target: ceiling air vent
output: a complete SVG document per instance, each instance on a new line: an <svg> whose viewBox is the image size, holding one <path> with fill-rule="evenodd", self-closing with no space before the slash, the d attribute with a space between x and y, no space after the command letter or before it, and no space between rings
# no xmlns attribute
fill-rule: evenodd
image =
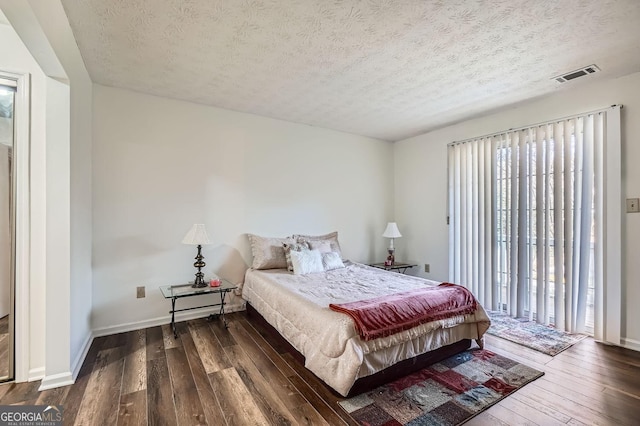
<svg viewBox="0 0 640 426"><path fill-rule="evenodd" d="M575 70L560 76L553 77L556 81L560 83L564 83L573 79L597 72L601 70L594 64L593 64L577 70Z"/></svg>

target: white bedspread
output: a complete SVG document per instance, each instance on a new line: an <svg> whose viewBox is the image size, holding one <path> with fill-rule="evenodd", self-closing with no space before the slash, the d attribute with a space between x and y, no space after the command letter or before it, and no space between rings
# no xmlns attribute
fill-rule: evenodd
<svg viewBox="0 0 640 426"><path fill-rule="evenodd" d="M317 274L295 275L285 270L247 270L242 296L305 357L305 366L341 394L346 395L357 378L373 374L395 363L466 338L473 339L480 338L491 324L485 312L480 306L476 313L428 323L388 337L367 341L360 339L349 316L329 309L329 303L343 303L367 299L439 283L419 278L378 269L350 262L347 267Z"/></svg>

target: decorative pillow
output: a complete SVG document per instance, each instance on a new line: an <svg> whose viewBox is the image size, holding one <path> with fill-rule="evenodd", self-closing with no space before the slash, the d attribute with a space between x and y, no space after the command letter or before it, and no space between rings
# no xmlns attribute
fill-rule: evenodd
<svg viewBox="0 0 640 426"><path fill-rule="evenodd" d="M290 252L294 275L300 275L312 273L324 272L324 267L322 261L322 254L316 250L303 250L301 251L292 251Z"/></svg>
<svg viewBox="0 0 640 426"><path fill-rule="evenodd" d="M263 237L252 234L247 234L249 239L253 256L252 269L287 269L287 264L283 244L284 243L291 243L295 242L291 237L283 238Z"/></svg>
<svg viewBox="0 0 640 426"><path fill-rule="evenodd" d="M331 251L336 252L342 257L340 245L338 241L338 232L333 232L328 234L316 236L306 235L296 235L292 236L298 241L307 241L311 244L314 242L329 242L331 247Z"/></svg>
<svg viewBox="0 0 640 426"><path fill-rule="evenodd" d="M305 250L310 250L311 248L308 242L304 241L300 242L286 242L282 244L284 249L287 266L287 269L293 273L293 265L291 259L291 251L295 251L297 252Z"/></svg>
<svg viewBox="0 0 640 426"><path fill-rule="evenodd" d="M337 252L327 252L322 254L322 261L325 272L326 271L342 268L346 267L345 266Z"/></svg>

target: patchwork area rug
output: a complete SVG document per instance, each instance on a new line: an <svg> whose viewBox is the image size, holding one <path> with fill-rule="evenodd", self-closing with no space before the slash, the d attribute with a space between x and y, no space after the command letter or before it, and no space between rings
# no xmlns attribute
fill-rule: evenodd
<svg viewBox="0 0 640 426"><path fill-rule="evenodd" d="M491 319L491 326L487 332L493 335L533 349L540 352L553 356L565 350L586 337L586 335L566 333L549 326L542 325L527 319L517 318L513 318L503 313L489 311L488 314Z"/></svg>
<svg viewBox="0 0 640 426"><path fill-rule="evenodd" d="M541 372L487 350L469 350L371 391L340 402L341 406L348 412L353 419L363 425L380 426L409 425L460 425L526 384L542 376Z"/></svg>

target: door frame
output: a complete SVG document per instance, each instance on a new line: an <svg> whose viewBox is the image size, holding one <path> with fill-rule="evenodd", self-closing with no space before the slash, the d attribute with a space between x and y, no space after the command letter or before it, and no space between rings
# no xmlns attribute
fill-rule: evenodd
<svg viewBox="0 0 640 426"><path fill-rule="evenodd" d="M13 151L14 177L13 185L14 195L14 255L13 270L14 284L12 290L12 298L11 315L13 319L13 350L14 381L19 382L28 381L30 361L30 305L29 301L30 277L30 157L30 73L0 71L0 79L13 81L16 85L16 91L14 101L14 147Z"/></svg>

